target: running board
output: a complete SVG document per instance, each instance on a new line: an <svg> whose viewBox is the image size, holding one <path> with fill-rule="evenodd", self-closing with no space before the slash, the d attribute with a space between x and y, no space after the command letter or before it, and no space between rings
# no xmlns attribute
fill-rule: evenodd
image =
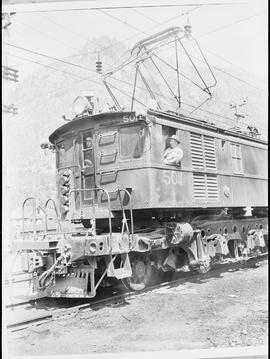
<svg viewBox="0 0 270 359"><path fill-rule="evenodd" d="M131 267L128 253L124 253L126 254L120 254L113 257L111 255L106 258L107 270L107 276L110 277L114 277L118 279L126 278L132 276L132 271ZM119 264L119 260L121 257L120 266L116 267L115 268L115 263Z"/></svg>

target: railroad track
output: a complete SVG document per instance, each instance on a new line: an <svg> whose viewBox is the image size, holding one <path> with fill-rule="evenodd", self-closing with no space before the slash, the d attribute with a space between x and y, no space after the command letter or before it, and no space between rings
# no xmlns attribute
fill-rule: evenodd
<svg viewBox="0 0 270 359"><path fill-rule="evenodd" d="M4 285L5 287L9 287L11 283L12 285L14 284L26 282L30 282L31 278L23 278L25 279L20 279L16 280L16 279L11 280L11 281L7 279L4 281Z"/></svg>
<svg viewBox="0 0 270 359"><path fill-rule="evenodd" d="M32 326L39 326L55 320L64 319L74 316L81 312L89 310L96 310L107 305L111 305L124 303L127 298L129 299L133 297L147 293L160 288L170 288L184 283L188 280L192 282L202 279L207 279L227 271L228 269L235 270L247 268L251 268L261 261L268 259L268 253L264 253L256 257L252 257L248 259L240 261L228 262L214 264L210 271L204 274L194 274L191 272L181 273L181 278L172 281L160 283L160 284L146 288L142 291L134 292L128 292L127 290L123 293L114 295L87 303L73 306L68 308L54 310L44 314L26 320L10 323L7 326L8 332L17 332L28 328ZM32 301L22 303L25 304L31 304Z"/></svg>
<svg viewBox="0 0 270 359"><path fill-rule="evenodd" d="M11 282L13 284L19 283L26 282L31 280L31 276L28 272L24 272L20 271L20 272L6 273L3 274L4 282L4 286L6 287L10 286Z"/></svg>

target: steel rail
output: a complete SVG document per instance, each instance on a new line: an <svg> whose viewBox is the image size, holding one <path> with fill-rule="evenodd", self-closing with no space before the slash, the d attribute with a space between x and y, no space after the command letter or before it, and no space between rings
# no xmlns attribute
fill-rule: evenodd
<svg viewBox="0 0 270 359"><path fill-rule="evenodd" d="M30 278L18 279L19 280L13 279L11 282L12 285L18 283L26 282L30 282L32 278L28 277ZM10 285L10 281L6 279L4 283L5 288L6 287L9 287Z"/></svg>
<svg viewBox="0 0 270 359"><path fill-rule="evenodd" d="M127 292L99 300L65 309L59 309L49 313L41 315L31 319L18 322L11 323L7 325L7 330L11 332L15 332L26 329L34 325L38 326L54 320L70 317L88 309L97 309L106 305L111 305L120 301L123 301L127 298L131 298L161 288L169 288L178 284L185 283L187 280L194 281L201 279L207 279L215 276L218 272L222 272L227 269L241 269L250 267L250 264L264 260L268 258L268 252L257 256L239 260L229 261L222 263L215 263L209 272L202 274L194 274L191 272L184 273L182 278L152 286L140 291L134 292Z"/></svg>

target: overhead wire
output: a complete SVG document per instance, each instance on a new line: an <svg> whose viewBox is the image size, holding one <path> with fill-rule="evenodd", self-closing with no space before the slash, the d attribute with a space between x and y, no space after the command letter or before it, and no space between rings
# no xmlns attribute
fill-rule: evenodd
<svg viewBox="0 0 270 359"><path fill-rule="evenodd" d="M100 82L88 78L84 78L73 73L67 72L69 71L60 70L51 66L32 60L18 56L13 54L9 54L12 56L44 67L61 73L67 74L73 77L78 78L81 80L76 82L76 83L84 81L88 81L100 84ZM233 123L235 123L235 120L226 116L221 115L214 112L199 108L200 111L228 120ZM114 85L110 83L109 85L124 95L130 98L132 98L132 96L128 94ZM132 83L114 78L114 80L116 80L132 86ZM193 105L185 102L181 102L185 105L193 108L197 107ZM63 90L63 87L60 88L51 92L45 94L50 94L60 90ZM160 93L153 92L156 94L164 98L166 98L165 96ZM146 105L142 103L142 102L135 98L135 101L139 103L144 106ZM249 124L244 122L240 121L239 120L239 124L247 125ZM214 120L224 125L225 123L216 119ZM267 130L264 128L258 127L258 129L265 131ZM32 102L34 98L28 101L27 102L27 103ZM139 88L142 90L147 91L145 88ZM66 88L70 88L74 85L66 87Z"/></svg>
<svg viewBox="0 0 270 359"><path fill-rule="evenodd" d="M167 23L169 22L192 12L199 8L201 6L195 6L194 8L184 13L171 17L163 22L160 22L154 26L153 26L146 30L147 31L149 31L161 26L163 26ZM136 35L132 35L124 39L117 41L117 43L122 44L126 42L127 41L139 36L139 34L134 34ZM100 50L98 51L102 52L115 46L117 46L115 44L104 47L98 49ZM72 55L69 57L74 57L78 56L91 54L96 53L96 51L94 52L89 52L83 53L79 55ZM119 58L123 57L126 53L129 53L131 49L127 49ZM140 33L142 33L141 30L136 30ZM119 20L117 19L115 18L115 20ZM148 16L147 16L148 18L150 17Z"/></svg>
<svg viewBox="0 0 270 359"><path fill-rule="evenodd" d="M187 105L185 106L191 107L197 110L201 111L205 113L210 113L208 114L213 115L222 118L227 120L225 121L229 121L233 124L231 125L235 125L235 120L226 116L221 115L211 111L206 110L185 102L182 102L182 104ZM109 85L121 93L130 98L132 98L132 96L121 90L117 87L111 84ZM219 119L214 118L214 121L219 123L223 125L223 126L227 124L226 122L218 120ZM245 122L239 121L238 120L238 124L240 124L244 126L248 126L249 124ZM256 127L259 129L263 131L266 131L266 129L261 127ZM135 100L144 106L146 105L142 103L136 99ZM167 104L170 106L171 104L167 102L164 103ZM164 95L161 95L161 97L166 98ZM147 90L143 88L139 88L145 90L145 91ZM213 119L211 116L211 120L213 121ZM190 115L190 113L186 115ZM156 92L153 93L157 94Z"/></svg>
<svg viewBox="0 0 270 359"><path fill-rule="evenodd" d="M199 8L201 6L195 6L194 8L189 11L180 14L176 16L171 17L163 22L159 22L155 25L146 30L147 32L143 34L149 35L149 31L161 26L163 26L167 23L178 18L183 16L187 14L189 14ZM130 39L138 36L139 35L134 35L132 36L127 38L121 41L122 43L125 42ZM130 53L131 49L127 49L123 54L118 57L121 58L127 53ZM137 30L141 33L144 33L139 29ZM101 48L100 51L101 51L105 50ZM149 18L151 17L147 16L148 19L151 19ZM144 15L143 15L144 17L146 16ZM115 19L117 20L116 17ZM154 21L153 19L152 21Z"/></svg>
<svg viewBox="0 0 270 359"><path fill-rule="evenodd" d="M67 27L62 24L59 23L52 19L47 16L43 15L45 14L39 14L38 12L38 15L42 18L43 18L52 23L60 27L76 36L81 37L79 38L84 38L85 40L89 40L87 36L86 38L85 36L74 31Z"/></svg>
<svg viewBox="0 0 270 359"><path fill-rule="evenodd" d="M97 83L100 83L97 81L95 81L90 78L84 78L67 71L57 69L51 66L43 64L37 61L32 60L25 58L16 55L10 54L11 56L19 58L24 60L27 61L41 65L41 66L49 68L55 71L61 72L72 76L78 78L79 78L82 80L89 81ZM235 121L225 116L224 116L216 114L216 113L205 110L202 111L204 111L217 116L224 118L231 121ZM132 84L126 81L111 77L111 78L115 80L126 84L130 86L132 86ZM246 122L241 124L245 124L246 126ZM140 88L144 90L146 89ZM195 109L195 106L191 106L194 107ZM203 110L201 109L200 109L201 111Z"/></svg>
<svg viewBox="0 0 270 359"><path fill-rule="evenodd" d="M108 13L103 10L98 9L100 10L98 11L120 22L129 27L146 35L148 35L147 33L141 30L135 26L134 26L130 24L125 21L124 21L113 15Z"/></svg>
<svg viewBox="0 0 270 359"><path fill-rule="evenodd" d="M242 81L247 84L251 85L251 84L244 80L240 79L237 77L233 75L226 72L225 70L218 68L214 67L217 69L227 74L228 75L232 76L236 79ZM197 9L200 6L196 6L196 7L189 11L175 17L174 18L188 14ZM109 16L110 16L119 21L120 21L126 25L128 25L127 23L116 17L106 13L106 12L101 11L104 13ZM140 29L136 28L134 28L138 31L145 34L145 32L142 32ZM80 66L69 62L68 64L72 64L74 66L78 66L76 67ZM159 26L165 23L159 23L158 26ZM164 22L167 22L171 20L172 19L169 19ZM44 54L39 54L42 56L44 56ZM250 17L248 18L244 18L246 19L250 19ZM61 60L57 59L55 60L59 61ZM68 30L65 26L64 28ZM244 21L244 19L240 20L243 21ZM56 24L58 24L54 22L55 21L52 21ZM252 16L253 17L256 15ZM149 16L148 18L150 19ZM59 23L58 25L60 26ZM203 36L205 35L200 35ZM62 59L61 62L63 61ZM88 68L83 68L86 69ZM40 16L42 16L41 14ZM215 31L217 31L216 29ZM66 61L65 63L67 63ZM124 64L123 66L125 66Z"/></svg>
<svg viewBox="0 0 270 359"><path fill-rule="evenodd" d="M251 16L243 18L234 22L218 28L208 32L207 33L196 36L196 38L199 38L211 34L229 27L239 23L242 22L246 21L258 16L266 13L266 11L261 11ZM242 79L237 76L233 75L226 71L216 66L211 66L214 68L219 71L220 71L237 80L242 82L259 90L265 91L266 90L262 89L255 85L247 81ZM195 8L188 12L189 13L197 9L198 7L197 5ZM114 17L116 20L120 20L118 18ZM141 33L145 33L140 30L137 31L140 31ZM173 19L169 19L168 21L172 20Z"/></svg>
<svg viewBox="0 0 270 359"><path fill-rule="evenodd" d="M211 33L215 32L232 25L239 22L244 21L253 17L260 15L262 13L258 13L250 17L238 20L238 21L233 23L214 30L205 34L200 35L199 37L204 36ZM207 4L199 4L191 10L187 12L183 13L168 20L162 23L158 23L158 26L163 25L167 22L171 21L171 20L176 18L190 13L200 7ZM64 28L72 33L76 34L77 33L75 33L66 27L46 17L45 18L59 26L63 27ZM125 24L125 25L130 26L130 25L120 19L105 12L102 13L104 13L109 16L110 16L119 21L120 21ZM142 16L146 17L145 15L136 10L132 7L131 7L135 12L136 11L142 15ZM147 16L148 19L157 23L156 21ZM138 31L142 32L141 30L137 28L132 26L134 28ZM93 51L95 52L91 52L91 53L95 53L98 51ZM44 14L39 16L43 16L44 18ZM78 36L82 36L78 34L77 34ZM78 55L73 55L76 56L80 56ZM217 56L219 55L214 54Z"/></svg>
<svg viewBox="0 0 270 359"><path fill-rule="evenodd" d="M244 18L238 20L229 24L223 26L210 31L205 33L198 36L195 36L198 38L210 35L211 34L212 34L227 28L239 23L242 22L249 20L253 18L261 15L266 13L266 10L259 12L251 16Z"/></svg>
<svg viewBox="0 0 270 359"><path fill-rule="evenodd" d="M41 66L49 68L56 71L68 74L74 77L80 78L80 79L94 82L99 83L98 81L94 81L89 78L83 78L77 75L74 75L74 74L67 71L60 70L48 65L42 64L40 62L31 60L24 58L11 54L10 54L11 56L26 60L27 61L32 62L38 64L42 65ZM114 78L113 79L129 85L133 85L132 84L125 81ZM203 111L219 116L221 116L222 115L215 114L217 113L210 112L206 110ZM229 119L231 121L235 121L226 117L222 116L223 118ZM245 124L247 123L242 123ZM48 57L47 55L46 57ZM51 58L50 56L49 58ZM201 108L200 110L202 110Z"/></svg>
<svg viewBox="0 0 270 359"><path fill-rule="evenodd" d="M239 70L248 74L250 74L250 72L243 68L238 65L237 65L234 63L233 63L227 59L226 59L220 55L204 47L204 51L205 51L215 56L220 59L229 64L235 68L237 68Z"/></svg>
<svg viewBox="0 0 270 359"><path fill-rule="evenodd" d="M250 19L265 13L267 12L263 11L249 17L243 18L235 22L229 24L217 29L215 29L207 33L197 36L195 37L198 38L199 38L210 34L221 30L222 29L232 26L240 22L246 21ZM212 65L212 67L219 71L224 73L239 81L244 83L255 88L259 90L266 91L265 89L262 89L255 85L232 74L214 65ZM139 29L137 30L141 33L145 34L145 32L143 32ZM197 7L191 10L192 11L196 10L198 7L197 5ZM118 18L114 17L116 20L120 20ZM198 58L191 56L192 57L198 60ZM168 22L170 20L169 18ZM152 27L153 28L157 26Z"/></svg>
<svg viewBox="0 0 270 359"><path fill-rule="evenodd" d="M14 48L25 51L26 52L41 56L56 61L69 65L85 70L91 72L96 72L96 71L83 66L66 61L55 57L51 56L35 51L16 45L5 42L2 43L4 44Z"/></svg>
<svg viewBox="0 0 270 359"><path fill-rule="evenodd" d="M219 117L231 121L229 122L235 123L235 120L229 117L222 115L216 113L211 111L199 108L199 110ZM117 81L125 84L128 85L132 86L132 83L126 81L121 79L113 78L113 77L111 78ZM192 105L185 102L181 102L184 104L193 108L197 108L197 106ZM154 91L153 92L154 94L159 95L164 98L166 98L165 96L161 94ZM244 125L248 125L248 123L240 121L237 123ZM148 91L145 88L139 87L140 90ZM267 130L264 128L259 128L265 130Z"/></svg>
<svg viewBox="0 0 270 359"><path fill-rule="evenodd" d="M33 63L37 64L42 66L53 70L56 71L70 75L74 77L79 78L82 80L84 80L100 84L100 82L91 78L87 78L79 76L80 75L75 75L75 74L68 71L63 70L59 69L56 68L46 64L44 64L36 60L33 60L16 55L12 54L8 54L11 56L17 58Z"/></svg>
<svg viewBox="0 0 270 359"><path fill-rule="evenodd" d="M199 3L181 3L183 4L176 3L166 4L162 3L154 5L149 5L145 4L141 5L132 5L110 6L105 6L99 7L95 6L75 7L70 7L63 9L60 8L56 9L46 9L38 8L31 10L23 9L17 9L17 13L31 13L54 12L63 12L76 11L103 10L111 10L124 9L147 8L166 8L185 7L197 5L198 6L220 6L245 5L250 3L242 1L240 2L219 2L207 3L203 2Z"/></svg>
<svg viewBox="0 0 270 359"><path fill-rule="evenodd" d="M65 63L69 65L75 66L86 70L91 71L90 69L83 67L79 65L75 64L62 60L46 55L38 53L38 55L44 56L51 59ZM247 20L253 17L257 16L262 13L258 13L248 18L242 19L238 21L223 27L201 35L200 37L203 36L205 36L213 32L215 32L227 27L234 25L236 23ZM232 75L233 74L228 73L221 69L217 68L218 70L223 72L247 84L251 84L247 82ZM30 51L32 50L23 49L25 50L36 54L38 52ZM126 23L115 17L113 17L119 21L123 22L126 26L127 25ZM40 65L44 66L49 67L49 66L42 64ZM142 32L142 31L137 28L136 29L136 30ZM16 47L16 46L9 44L8 45ZM59 71L57 69L53 68L52 69ZM177 16L173 18L180 17L178 16ZM108 14L104 12L107 16ZM68 73L66 70L65 73ZM89 80L87 79L82 79L85 80ZM169 18L168 22L170 20ZM28 58L27 61L29 61ZM95 71L93 70L92 70L93 72Z"/></svg>
<svg viewBox="0 0 270 359"><path fill-rule="evenodd" d="M75 51L79 50L71 46L63 41L58 39L53 36L49 35L51 34L45 33L43 32L38 29L34 28L30 25L23 22L19 20L16 20L16 22L26 27L35 31L35 33L39 33L44 36L60 44L61 44L74 51Z"/></svg>

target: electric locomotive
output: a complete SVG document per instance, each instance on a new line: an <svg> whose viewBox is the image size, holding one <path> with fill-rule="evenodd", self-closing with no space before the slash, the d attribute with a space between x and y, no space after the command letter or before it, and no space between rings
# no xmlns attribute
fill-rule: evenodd
<svg viewBox="0 0 270 359"><path fill-rule="evenodd" d="M73 119L54 131L49 138L51 144L42 146L52 149L56 155L56 182L58 194L57 201L48 200L43 209L45 216L44 228L27 231L25 227L16 242L17 250L23 253L23 269L33 274L34 291L39 295L55 297L94 297L98 288L120 280L131 290L141 290L154 281L158 271L172 271L177 272L190 270L204 273L210 269L213 262L225 257L236 258L258 254L267 250L268 231L267 212L267 143L259 138L258 134L252 131L244 132L218 127L213 123L172 111L166 111L154 105L148 106L147 111L124 110L115 106L100 111L94 94L78 96L74 102L76 115ZM180 164L164 164L164 152L172 135L178 137L183 154ZM148 45L162 41L168 33L163 32L136 45L140 50ZM54 227L49 222L47 212L50 203L55 212ZM31 203L34 214L37 206L33 197L24 200L23 209ZM247 216L246 207L251 207L252 212ZM170 29L169 33L175 35L178 30Z"/></svg>

